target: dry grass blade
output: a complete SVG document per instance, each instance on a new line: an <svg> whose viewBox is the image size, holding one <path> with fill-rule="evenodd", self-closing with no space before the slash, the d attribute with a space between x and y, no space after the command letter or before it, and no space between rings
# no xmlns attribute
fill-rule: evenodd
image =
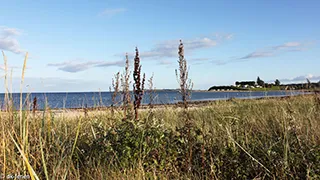
<svg viewBox="0 0 320 180"><path fill-rule="evenodd" d="M5 106L6 111L8 111L8 105L9 101L8 92L8 83L7 78L8 78L7 74L8 70L7 63L7 58L4 52L5 51L2 51L4 62L4 69L5 73L4 77L5 87L5 101L4 99L5 104L6 108Z"/></svg>
<svg viewBox="0 0 320 180"><path fill-rule="evenodd" d="M25 162L30 176L32 180L39 180L39 178L30 164L29 161L26 156L24 152L23 152L18 144L13 137L9 131L9 135L14 143L16 147L20 153L23 158L24 162Z"/></svg>
<svg viewBox="0 0 320 180"><path fill-rule="evenodd" d="M74 149L75 150L78 139L80 132L81 126L81 122L82 118L80 118L77 126L77 130L75 140L73 144L71 153L69 158L70 160L71 161L72 161L72 157L74 153ZM67 176L69 169L70 165L73 165L69 163L65 174L63 179L65 180L67 177Z"/></svg>
<svg viewBox="0 0 320 180"><path fill-rule="evenodd" d="M4 130L3 131L3 137L2 144L3 158L3 165L2 174L5 175L6 173L6 145L5 141Z"/></svg>
<svg viewBox="0 0 320 180"><path fill-rule="evenodd" d="M261 166L271 175L271 173L269 169L267 168L260 162L255 158L247 151L237 142L232 138L230 134L228 129L226 127L226 131L228 135L228 136L231 140L233 143L234 143L242 150L251 158Z"/></svg>
<svg viewBox="0 0 320 180"><path fill-rule="evenodd" d="M108 89L110 89L111 97L112 104L111 105L111 113L113 117L114 115L114 110L116 105L117 107L117 96L119 91L120 79L120 72L117 72L114 76L113 80L112 78L112 83L113 93L111 93L111 87Z"/></svg>
<svg viewBox="0 0 320 180"><path fill-rule="evenodd" d="M155 98L154 95L155 94L153 82L154 74L152 74L152 75L148 81L148 85L149 91L148 89L149 97L149 108L151 109L153 108L154 98Z"/></svg>
<svg viewBox="0 0 320 180"><path fill-rule="evenodd" d="M49 180L49 176L48 174L47 167L44 155L43 146L42 142L41 129L39 129L39 138L40 144L41 156L43 167L44 172L46 177L46 180Z"/></svg>
<svg viewBox="0 0 320 180"><path fill-rule="evenodd" d="M24 62L22 70L21 80L20 87L20 136L23 137L24 137L24 133L23 133L25 130L23 126L24 125L23 121L22 112L23 104L22 95L22 91L24 80L25 73L27 60L28 58L28 51L25 56Z"/></svg>
<svg viewBox="0 0 320 180"><path fill-rule="evenodd" d="M20 128L20 136L23 140L23 144L22 148L24 152L25 151L27 144L27 128L26 119L23 119L23 111L22 113L23 105L23 99L22 92L24 81L25 72L26 68L26 65L28 57L28 51L25 56L24 62L22 70L21 80L20 87L20 109L19 113L20 121L19 120Z"/></svg>
<svg viewBox="0 0 320 180"><path fill-rule="evenodd" d="M126 119L130 118L129 115L131 116L131 111L129 105L129 104L131 101L130 93L129 88L129 87L131 83L129 80L131 72L129 70L129 58L127 52L126 55L125 69L124 73L121 76L121 82L123 97L123 106L124 118Z"/></svg>

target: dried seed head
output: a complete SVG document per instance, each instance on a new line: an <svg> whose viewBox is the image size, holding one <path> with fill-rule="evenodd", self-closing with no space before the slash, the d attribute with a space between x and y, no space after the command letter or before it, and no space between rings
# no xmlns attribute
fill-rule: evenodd
<svg viewBox="0 0 320 180"><path fill-rule="evenodd" d="M178 53L181 58L185 57L184 56L184 46L182 42L182 40L180 40L179 50Z"/></svg>

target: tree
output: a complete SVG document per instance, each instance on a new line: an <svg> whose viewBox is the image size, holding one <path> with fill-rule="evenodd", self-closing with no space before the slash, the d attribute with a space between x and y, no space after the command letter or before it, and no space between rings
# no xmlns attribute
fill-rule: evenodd
<svg viewBox="0 0 320 180"><path fill-rule="evenodd" d="M275 86L280 86L280 82L277 78L275 81Z"/></svg>
<svg viewBox="0 0 320 180"><path fill-rule="evenodd" d="M311 83L309 79L307 78L306 77L307 83L307 89L310 89L311 87Z"/></svg>
<svg viewBox="0 0 320 180"><path fill-rule="evenodd" d="M257 78L257 83L259 86L259 84L261 80L259 76Z"/></svg>
<svg viewBox="0 0 320 180"><path fill-rule="evenodd" d="M265 84L263 80L262 81L258 75L257 80L257 84L260 86L264 86Z"/></svg>

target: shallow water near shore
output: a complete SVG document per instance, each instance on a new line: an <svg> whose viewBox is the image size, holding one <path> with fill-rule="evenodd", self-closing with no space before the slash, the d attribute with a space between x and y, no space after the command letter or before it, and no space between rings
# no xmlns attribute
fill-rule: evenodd
<svg viewBox="0 0 320 180"><path fill-rule="evenodd" d="M59 93L23 93L23 100L25 107L31 107L32 102L35 97L37 98L37 105L39 110L43 109L46 105L51 108L59 109L64 108L82 108L86 107L90 108L95 107L102 107L111 106L112 104L111 98L112 94L111 92L71 92L65 93L63 92ZM191 97L191 101L202 101L223 100L232 98L245 99L250 99L268 97L278 97L298 95L304 94L308 94L307 92L297 91L257 91L249 92L251 91L241 92L232 91L220 92L207 92L193 91ZM171 104L179 102L181 98L181 96L178 91L157 91L152 94L153 104ZM13 93L12 97L15 107L18 108L20 101L20 93ZM143 104L148 104L150 101L150 93L146 92L143 98ZM1 109L4 109L3 103L4 105L5 94L0 94L1 104ZM121 102L122 95L120 94L116 97L117 102Z"/></svg>

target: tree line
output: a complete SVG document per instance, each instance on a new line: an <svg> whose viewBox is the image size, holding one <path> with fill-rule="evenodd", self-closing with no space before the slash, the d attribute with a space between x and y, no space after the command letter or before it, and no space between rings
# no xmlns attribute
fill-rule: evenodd
<svg viewBox="0 0 320 180"><path fill-rule="evenodd" d="M213 86L209 88L209 92L211 90L249 90L250 87L261 88L266 88L279 87L280 90L285 90L290 89L294 90L309 89L316 88L320 88L320 81L316 82L311 82L307 77L305 83L298 83L282 84L279 79L277 79L272 83L267 83L258 76L256 81L237 81L235 82L235 86Z"/></svg>

